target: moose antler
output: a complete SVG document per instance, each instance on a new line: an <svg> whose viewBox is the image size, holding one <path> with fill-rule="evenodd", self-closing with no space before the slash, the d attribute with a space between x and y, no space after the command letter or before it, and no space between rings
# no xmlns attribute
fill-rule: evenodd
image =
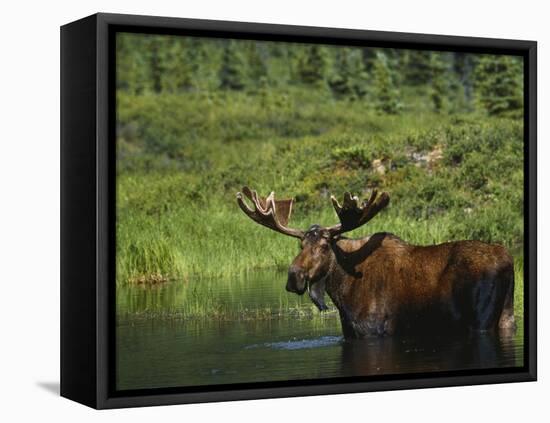
<svg viewBox="0 0 550 423"><path fill-rule="evenodd" d="M237 201L243 212L256 222L278 232L301 239L304 235L303 231L296 229L288 228L287 226L292 210L293 199L276 200L272 191L269 196L265 198L259 197L256 192L245 186L242 191L237 193ZM255 209L251 209L245 202L243 198L243 193L253 204Z"/></svg>
<svg viewBox="0 0 550 423"><path fill-rule="evenodd" d="M333 236L342 233L350 231L363 225L373 218L379 212L389 204L389 195L385 192L378 196L375 188L371 194L369 199L364 201L359 206L359 200L357 196L352 196L350 192L345 193L342 205L340 205L334 196L330 196L335 210L340 220L339 224L326 228Z"/></svg>

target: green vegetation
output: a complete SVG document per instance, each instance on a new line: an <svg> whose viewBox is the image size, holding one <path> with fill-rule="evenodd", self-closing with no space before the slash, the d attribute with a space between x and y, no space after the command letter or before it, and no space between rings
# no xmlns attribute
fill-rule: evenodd
<svg viewBox="0 0 550 423"><path fill-rule="evenodd" d="M523 86L522 84L523 76L521 63L508 56L494 56L486 55L481 58L476 69L476 80L478 95L478 100L490 115L499 116L503 116L522 117L523 103Z"/></svg>
<svg viewBox="0 0 550 423"><path fill-rule="evenodd" d="M230 42L225 46L219 75L220 79L220 85L222 89L242 90L245 86L246 70L244 59L240 52L239 48L235 42Z"/></svg>
<svg viewBox="0 0 550 423"><path fill-rule="evenodd" d="M133 320L137 318L146 319L150 318L171 320L175 319L198 320L209 317L219 320L243 320L285 318L306 318L321 322L334 319L338 321L335 309L320 314L307 296L290 295L283 289L287 273L268 270L259 270L250 274L231 278L209 278L193 279L179 283L170 283L151 285L124 284L118 287L117 294L118 320L122 321L126 319Z"/></svg>
<svg viewBox="0 0 550 423"><path fill-rule="evenodd" d="M306 84L313 85L321 85L325 83L325 76L327 65L327 54L324 47L317 45L311 45L305 49L297 62L297 68L300 81Z"/></svg>
<svg viewBox="0 0 550 423"><path fill-rule="evenodd" d="M433 103L434 111L439 113L444 111L446 107L446 94L449 93L448 78L449 73L447 67L448 63L444 61L442 55L437 53L432 53L430 60L431 80L432 84L431 95L431 99Z"/></svg>
<svg viewBox="0 0 550 423"><path fill-rule="evenodd" d="M513 79L516 85L522 62L507 56L507 66L492 67L476 55L282 44L263 42L213 40L128 34L121 36L118 44L117 143L117 280L121 292L128 283L150 285L175 278L185 281L178 298L190 305L182 316L232 316L221 296L212 294L238 276L249 277L260 269L286 269L299 248L296 241L255 225L238 209L234 194L247 184L265 196L273 189L279 198L296 197L291 226L306 228L312 223L333 224L337 220L328 198L348 190L364 196L372 188L390 191L391 203L385 212L349 236L359 236L378 231L392 232L411 243L428 244L461 239L475 239L506 244L516 259L516 309L522 314L523 260L523 137L522 104L509 99L519 86L490 91L487 87ZM264 315L292 314L296 305L281 303L280 307L266 309ZM506 107L494 106L505 97Z"/></svg>
<svg viewBox="0 0 550 423"><path fill-rule="evenodd" d="M329 81L329 84L334 96L340 99L346 98L352 100L360 99L364 98L367 93L368 81L368 76L361 52L357 49L342 48L335 52L334 71Z"/></svg>
<svg viewBox="0 0 550 423"><path fill-rule="evenodd" d="M399 93L395 85L395 75L391 72L386 55L382 52L378 52L376 61L374 62L373 71L373 80L372 82L374 94L375 108L380 114L397 114L400 110Z"/></svg>

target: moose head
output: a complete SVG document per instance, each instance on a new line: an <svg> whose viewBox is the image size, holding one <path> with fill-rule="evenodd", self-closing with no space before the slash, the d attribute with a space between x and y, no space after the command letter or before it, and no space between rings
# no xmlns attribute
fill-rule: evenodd
<svg viewBox="0 0 550 423"><path fill-rule="evenodd" d="M276 200L273 192L265 198L261 197L254 191L244 186L241 192L237 193L237 201L243 212L256 222L277 232L300 239L301 250L289 267L286 290L301 295L307 290L312 301L321 311L327 308L324 302L325 284L325 278L333 269L338 251L335 243L343 233L353 230L365 224L389 204L389 195L385 192L379 195L376 190L372 191L369 199L360 203L359 199L348 192L345 193L342 205L332 195L331 200L340 222L332 226L311 225L307 231L291 228L287 225L292 211L293 199ZM252 204L252 208L245 202L244 197L248 198Z"/></svg>

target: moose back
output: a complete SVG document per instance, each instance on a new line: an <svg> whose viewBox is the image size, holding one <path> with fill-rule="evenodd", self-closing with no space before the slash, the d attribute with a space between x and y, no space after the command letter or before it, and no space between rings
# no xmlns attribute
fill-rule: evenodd
<svg viewBox="0 0 550 423"><path fill-rule="evenodd" d="M342 206L335 198L330 198L341 223L327 227L313 225L306 231L287 227L294 200L275 200L274 193L265 198L258 196L256 192L246 187L237 196L239 206L252 220L273 230L300 239L301 251L289 267L286 290L301 295L307 291L313 303L322 311L327 309L324 298L326 292L338 310L344 336L348 339L365 337L371 335L389 335L399 332L414 332L476 330L515 329L513 308L514 284L513 260L504 247L476 241L459 241L429 246L411 245L390 233L378 233L359 239L348 239L341 234L362 226L389 204L389 196L386 192L380 195L374 190L369 199L360 203L357 197L345 192ZM245 202L243 196L252 202L252 209Z"/></svg>

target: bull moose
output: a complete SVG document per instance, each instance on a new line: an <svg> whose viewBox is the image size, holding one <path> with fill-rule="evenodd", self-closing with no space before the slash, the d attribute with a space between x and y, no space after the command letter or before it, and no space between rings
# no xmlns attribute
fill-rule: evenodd
<svg viewBox="0 0 550 423"><path fill-rule="evenodd" d="M364 225L389 204L389 195L385 192L379 195L373 190L369 199L360 203L358 198L346 191L342 205L332 196L331 200L341 223L326 227L315 224L305 231L288 227L294 199L276 200L273 192L266 198L261 197L254 191L245 186L237 195L238 206L254 221L273 230L300 240L301 251L289 267L286 290L301 295L308 291L311 300L321 312L327 308L324 298L326 292L338 310L344 337L350 339L376 335L380 336L421 331L477 330L482 331L515 327L513 307L514 283L513 260L504 247L473 240L458 241L428 246L411 245L391 233L377 233L358 239L345 238L342 234ZM251 209L244 199L243 194L253 204Z"/></svg>

